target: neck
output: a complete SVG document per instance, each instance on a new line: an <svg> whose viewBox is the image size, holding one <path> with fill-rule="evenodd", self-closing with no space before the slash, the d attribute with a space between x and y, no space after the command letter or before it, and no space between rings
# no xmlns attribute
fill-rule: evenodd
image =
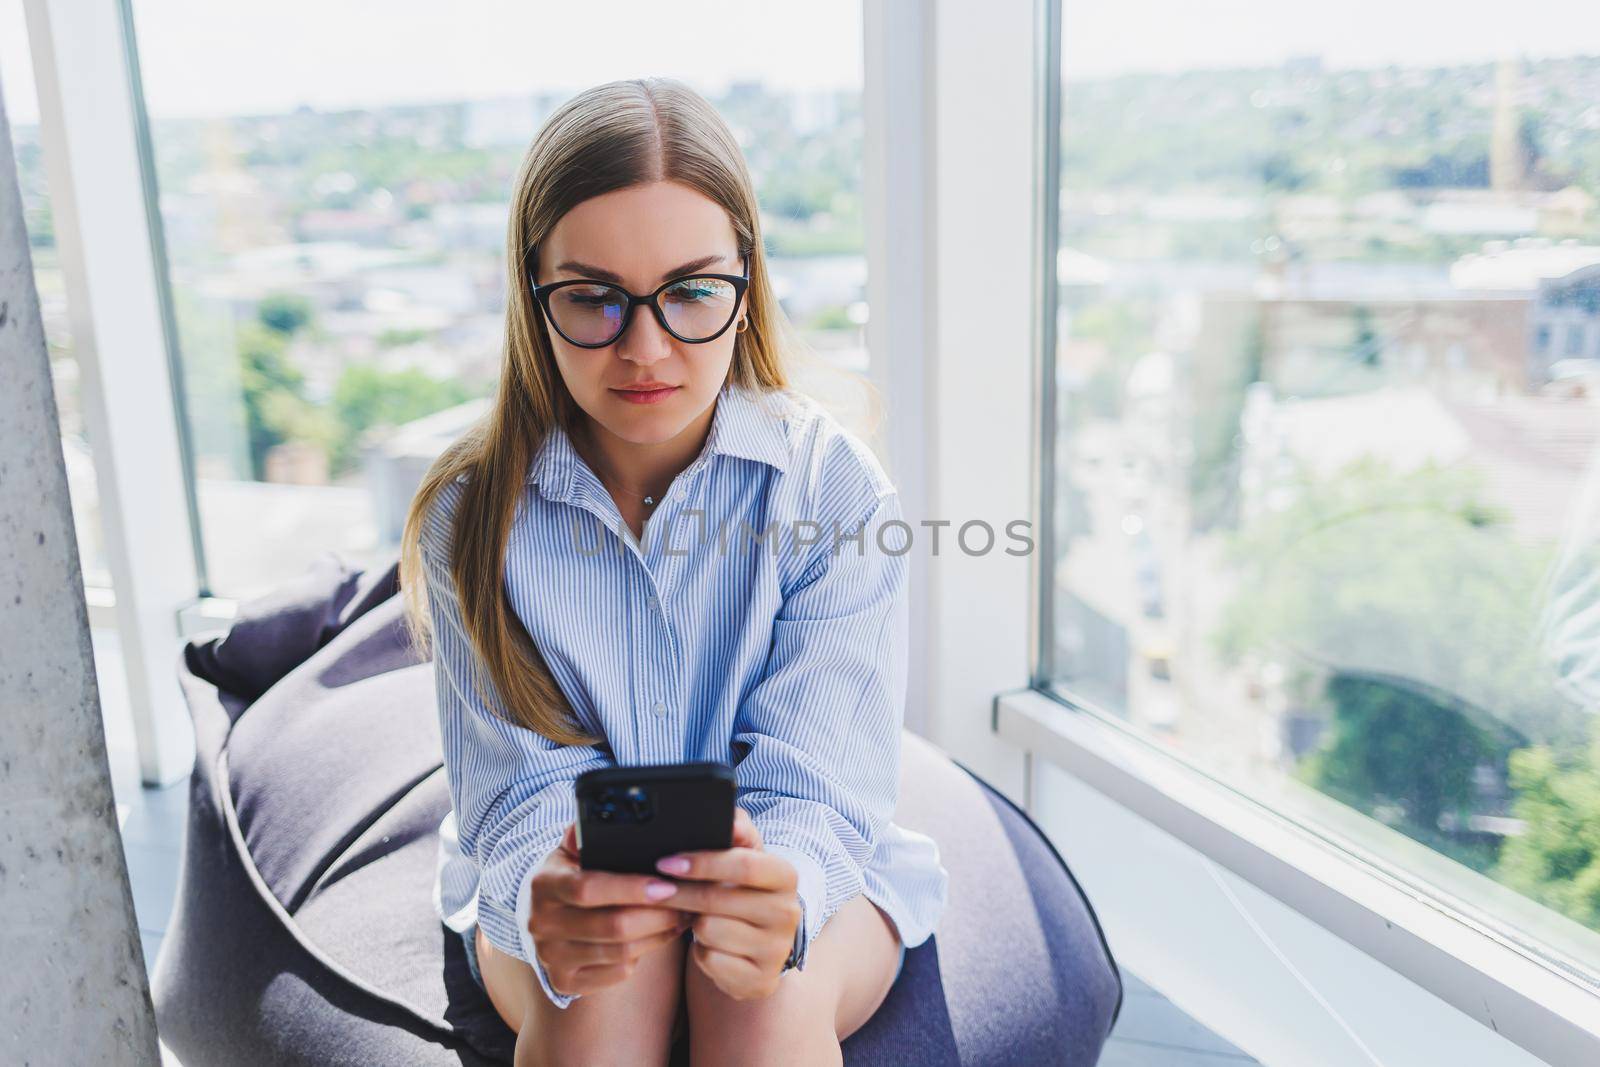
<svg viewBox="0 0 1600 1067"><path fill-rule="evenodd" d="M589 417L584 417L581 434L574 444L591 467L624 490L639 494L653 494L658 500L675 477L699 455L707 438L715 407L715 403L672 438L659 443L641 444L618 437Z"/></svg>

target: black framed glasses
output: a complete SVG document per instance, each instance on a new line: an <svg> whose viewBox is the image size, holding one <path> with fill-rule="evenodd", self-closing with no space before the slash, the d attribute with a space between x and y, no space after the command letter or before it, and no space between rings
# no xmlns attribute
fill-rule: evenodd
<svg viewBox="0 0 1600 1067"><path fill-rule="evenodd" d="M681 342L697 344L714 340L731 326L749 282L749 261L745 255L743 275L699 273L670 278L649 295L637 296L618 285L596 280L574 279L533 286L533 294L551 325L567 342L582 348L601 348L615 343L627 328L634 307L647 304L664 330Z"/></svg>

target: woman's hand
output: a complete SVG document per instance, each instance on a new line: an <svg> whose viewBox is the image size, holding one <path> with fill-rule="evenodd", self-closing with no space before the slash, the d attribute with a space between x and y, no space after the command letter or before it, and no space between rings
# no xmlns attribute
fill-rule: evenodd
<svg viewBox="0 0 1600 1067"><path fill-rule="evenodd" d="M798 873L789 861L764 851L760 835L746 810L736 806L732 848L684 852L659 860L657 868L682 880L669 906L679 911L700 913L692 919L695 941L690 952L697 965L722 992L737 1000L764 998L776 991L803 915L797 894Z"/></svg>
<svg viewBox="0 0 1600 1067"><path fill-rule="evenodd" d="M669 880L645 875L583 870L579 865L575 823L568 826L561 843L532 876L529 929L553 990L566 996L592 992L624 981L646 953L669 944L683 933L692 917L659 902L673 899L680 890Z"/></svg>

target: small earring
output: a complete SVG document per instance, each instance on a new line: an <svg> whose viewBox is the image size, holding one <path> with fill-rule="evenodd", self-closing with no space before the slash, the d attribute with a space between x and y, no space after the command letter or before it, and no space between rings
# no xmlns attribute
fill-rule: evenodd
<svg viewBox="0 0 1600 1067"><path fill-rule="evenodd" d="M748 327L748 322L747 318L741 318L736 325L736 332L744 332Z"/></svg>

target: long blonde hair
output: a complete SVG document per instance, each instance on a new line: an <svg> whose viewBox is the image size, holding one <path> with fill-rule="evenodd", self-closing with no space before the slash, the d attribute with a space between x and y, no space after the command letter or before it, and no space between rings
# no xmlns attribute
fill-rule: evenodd
<svg viewBox="0 0 1600 1067"><path fill-rule="evenodd" d="M724 208L735 232L739 254L748 256L747 328L736 335L728 381L759 390L786 389L785 355L800 346L770 284L754 187L739 145L720 115L704 97L676 79L646 78L608 82L582 92L556 109L530 144L519 169L508 226L506 257L508 292L500 379L490 410L432 464L410 506L401 536L400 573L407 629L420 656L427 659L432 638L419 536L441 489L465 474L453 519L449 560L465 629L504 707L503 717L561 744L591 744L601 740L584 732L504 591L504 561L509 535L529 467L553 425L573 433L584 416L560 377L544 319L534 300L530 276L542 243L565 213L590 197L642 183L669 179L691 187Z"/></svg>

